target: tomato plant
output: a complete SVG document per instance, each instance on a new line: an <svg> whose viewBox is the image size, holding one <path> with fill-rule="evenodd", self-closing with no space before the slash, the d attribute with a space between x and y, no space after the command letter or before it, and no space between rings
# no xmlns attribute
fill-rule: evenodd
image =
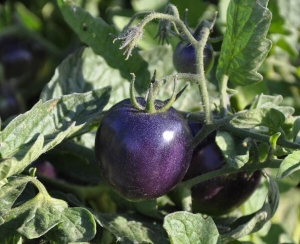
<svg viewBox="0 0 300 244"><path fill-rule="evenodd" d="M224 1L129 1L125 0L117 1L25 0L21 1L2 1L0 5L0 41L11 35L28 44L13 48L12 54L8 53L10 43L0 46L0 72L0 237L1 243L156 243L299 243L300 237L299 205L300 201L298 185L300 181L299 160L299 111L299 36L300 24L295 1L240 0ZM193 71L175 69L173 60L178 42L194 51ZM208 42L212 46L214 59L210 72L205 60ZM22 102L22 108L14 112L10 102L13 95ZM202 126L191 132L186 121L194 121ZM177 59L179 68L186 66L185 62ZM47 162L44 168L35 162ZM38 60L35 66L30 63L33 59ZM13 57L17 60L14 68Z"/></svg>

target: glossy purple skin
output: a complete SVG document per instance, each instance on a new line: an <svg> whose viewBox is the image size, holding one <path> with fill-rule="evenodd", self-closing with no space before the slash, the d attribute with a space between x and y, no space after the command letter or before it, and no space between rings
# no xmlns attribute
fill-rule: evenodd
<svg viewBox="0 0 300 244"><path fill-rule="evenodd" d="M245 172L230 174L210 179L192 187L192 201L193 211L211 215L222 215L228 213L238 207L250 197L260 183L261 175L261 171L255 171L249 179ZM210 140L203 143L200 147L198 146L194 151L190 167L186 175L183 180L187 180L208 172L221 168L226 163L220 149L214 141L215 134ZM201 127L201 123L189 123L194 136Z"/></svg>
<svg viewBox="0 0 300 244"><path fill-rule="evenodd" d="M183 42L179 42L176 47L173 54L173 63L176 70L181 73L189 73L196 74L196 55L194 47L189 43ZM204 48L204 68L205 72L208 72L211 68L213 64L214 58L213 53L213 49L210 43L206 43L206 44Z"/></svg>
<svg viewBox="0 0 300 244"><path fill-rule="evenodd" d="M192 135L188 125L184 118L172 107L165 112L161 113L149 114L138 110L133 107L128 98L112 107L104 117L97 131L95 143L95 148L96 158L103 176L112 188L124 197L132 201L137 201L156 198L165 194L177 185L183 178L189 166L192 155ZM161 107L163 103L156 100L156 107ZM139 97L138 101L143 104L144 100Z"/></svg>

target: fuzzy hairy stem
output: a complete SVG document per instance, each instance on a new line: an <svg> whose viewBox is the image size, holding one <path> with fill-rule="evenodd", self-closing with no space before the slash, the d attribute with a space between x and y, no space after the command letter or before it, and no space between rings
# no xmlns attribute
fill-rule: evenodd
<svg viewBox="0 0 300 244"><path fill-rule="evenodd" d="M197 73L196 80L200 94L205 115L206 120L205 121L206 124L212 124L212 118L210 108L209 96L204 73L203 52L204 48L209 36L212 27L211 24L204 23L203 27L200 32L201 39L198 42L195 38L182 20L178 19L178 18L168 14L158 13L154 12L146 16L137 27L143 29L145 25L154 19L165 19L173 23L180 28L180 29L190 42L193 47L195 48L196 52Z"/></svg>

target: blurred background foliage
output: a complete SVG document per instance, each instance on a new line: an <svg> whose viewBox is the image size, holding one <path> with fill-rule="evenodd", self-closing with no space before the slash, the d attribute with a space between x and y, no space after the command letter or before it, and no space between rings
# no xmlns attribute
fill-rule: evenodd
<svg viewBox="0 0 300 244"><path fill-rule="evenodd" d="M54 0L22 0L18 1L8 0L0 0L0 115L3 120L28 110L38 101L41 90L53 75L56 67L70 54L84 45L65 22ZM235 89L236 93L231 98L232 108L236 111L242 110L250 103L254 96L260 93L283 96L283 105L295 107L295 115L300 115L300 61L299 57L300 43L300 13L300 0L270 0L268 6L274 16L267 36L273 43L272 49L259 71L265 79L261 82L250 86L236 87L231 84L230 88ZM251 243L300 243L300 197L297 179L299 179L299 172L297 176L278 182L282 195L279 209L269 226L265 226L263 230L242 239ZM84 8L94 17L100 17L109 24L114 25L120 32L133 14L140 11L153 10L163 12L168 0L76 0L75 2ZM177 6L181 15L188 9L188 24L193 29L203 19L212 20L214 13L218 10L218 20L210 37L221 37L226 29L226 12L229 0L198 0L171 0L170 2ZM151 70L157 69L159 78L176 72L171 62L164 59L172 59L172 51L179 40L175 37L171 37L168 44L163 45L164 50L161 63L149 63ZM142 55L148 59L152 49L159 48L158 39L154 39L157 32L158 22L147 24L142 41L137 45ZM218 85L215 75L215 71L222 42L212 43L215 51L215 66L207 76L212 102L218 104ZM186 103L190 105L198 91L188 89L189 95L179 99L176 106L180 109L187 109ZM245 205L245 211L256 205L254 200L258 197L254 195ZM261 193L257 190L256 195Z"/></svg>

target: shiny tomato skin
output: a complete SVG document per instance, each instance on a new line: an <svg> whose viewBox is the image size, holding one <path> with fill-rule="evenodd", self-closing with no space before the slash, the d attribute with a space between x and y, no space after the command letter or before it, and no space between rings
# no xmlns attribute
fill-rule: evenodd
<svg viewBox="0 0 300 244"><path fill-rule="evenodd" d="M177 185L183 178L189 166L192 155L192 134L185 119L172 107L164 112L151 114L135 109L131 104L130 100L126 99L112 107L104 117L97 131L95 142L95 150L97 162L98 163L103 177L114 190L127 199L133 201L138 201L156 198L165 194ZM155 104L157 108L163 107L164 103L160 101L156 100ZM144 99L138 98L139 103L145 104Z"/></svg>

